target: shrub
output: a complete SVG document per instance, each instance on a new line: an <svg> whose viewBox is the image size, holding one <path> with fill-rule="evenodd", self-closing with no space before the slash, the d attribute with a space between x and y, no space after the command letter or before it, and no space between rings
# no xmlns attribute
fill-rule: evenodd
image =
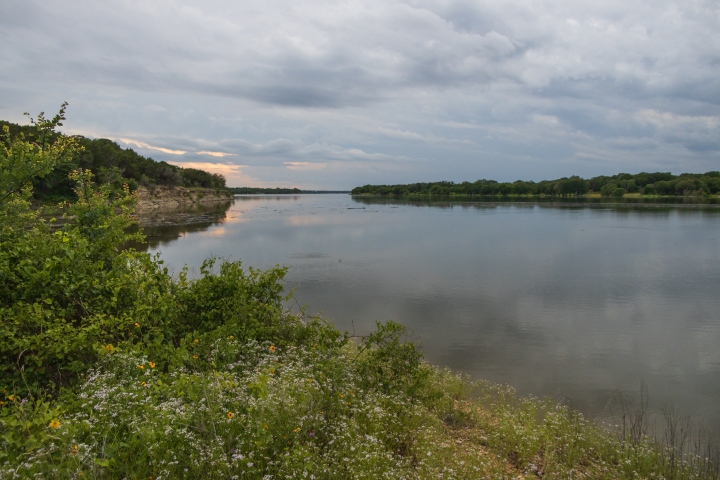
<svg viewBox="0 0 720 480"><path fill-rule="evenodd" d="M127 186L120 194L112 194L110 185L94 186L91 172L80 170L71 172L78 201L68 206L63 227L53 231L38 211L31 210L28 200L32 192L32 177L48 173L55 164L78 148L69 138L51 132L64 116L62 111L53 120L47 120L41 115L37 123L40 132L47 133L30 143L20 136L11 141L7 135L1 158L0 192L5 192L0 205L0 388L16 393L55 394L61 387L74 385L97 360L102 349L124 345L151 349L160 363L168 363L176 355L175 348L204 335L210 339L231 334L239 338L271 341L279 344L310 340L324 344L343 341L338 332L314 319L314 329L302 328L300 319L283 312L282 303L285 298L281 281L287 269L277 267L263 272L250 268L245 270L240 262L218 262L212 258L203 264L200 278L189 282L185 270L174 280L158 258L126 247L129 240L141 240L142 235L125 233L131 224L134 199Z"/></svg>
<svg viewBox="0 0 720 480"><path fill-rule="evenodd" d="M387 394L396 394L401 393L413 398L425 384L429 373L422 361L422 355L412 341L402 341L407 335L407 328L395 322L388 322L384 324L378 323L376 331L363 338L358 363L358 370L366 387L378 389Z"/></svg>

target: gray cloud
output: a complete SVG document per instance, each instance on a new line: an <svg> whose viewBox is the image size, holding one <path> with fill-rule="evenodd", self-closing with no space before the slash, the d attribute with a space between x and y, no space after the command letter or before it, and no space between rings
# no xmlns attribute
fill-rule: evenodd
<svg viewBox="0 0 720 480"><path fill-rule="evenodd" d="M171 150L185 150L191 162L200 150L229 153L223 160L245 165L261 182L309 182L301 187L349 188L360 183L391 183L423 180L538 179L577 174L586 176L662 168L676 172L717 170L720 109L720 8L715 1L601 2L551 1L364 0L342 5L330 0L252 4L213 0L200 7L183 0L161 0L149 3L137 0L42 2L38 0L9 0L0 5L0 99L0 117L19 122L22 111L50 111L64 100L70 101L66 129L86 135L130 139ZM306 176L286 161L337 165ZM152 157L177 161L179 157L148 149Z"/></svg>

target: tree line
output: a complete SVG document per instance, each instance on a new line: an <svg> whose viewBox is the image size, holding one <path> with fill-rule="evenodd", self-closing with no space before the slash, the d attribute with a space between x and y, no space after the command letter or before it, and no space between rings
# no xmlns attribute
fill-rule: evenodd
<svg viewBox="0 0 720 480"><path fill-rule="evenodd" d="M303 190L296 188L285 188L277 187L273 188L257 187L230 187L229 190L234 194L340 194L346 194L350 192L346 190Z"/></svg>
<svg viewBox="0 0 720 480"><path fill-rule="evenodd" d="M252 187L231 187L230 190L233 194L299 194L304 192L297 188L282 188L278 187L274 188Z"/></svg>
<svg viewBox="0 0 720 480"><path fill-rule="evenodd" d="M43 177L37 176L32 179L34 198L38 200L58 200L75 198L75 182L68 177L71 172L80 169L91 171L98 182L104 185L110 185L113 191L119 191L127 184L132 192L141 186L146 187L162 186L173 187L197 187L219 189L226 189L226 181L223 176L192 168L183 168L140 155L130 148L123 148L115 142L106 138L92 139L81 136L73 136L79 147L73 154L55 166L53 170ZM41 134L36 125L20 125L0 120L0 131L7 126L8 135L4 141L12 142L22 137L26 142L37 143ZM59 136L59 133L51 132L51 136Z"/></svg>
<svg viewBox="0 0 720 480"><path fill-rule="evenodd" d="M599 176L588 179L584 179L578 176L565 177L553 180L544 180L539 182L518 180L514 182L501 182L483 179L472 182L456 183L449 181L392 185L367 185L355 188L350 192L354 195L394 195L398 196L429 195L502 196L529 195L564 196L575 196L595 193L610 197L621 197L627 194L658 195L665 196L696 196L715 195L720 193L720 172L712 171L702 174L684 173L677 176L669 172L643 173L634 174L622 173L612 176Z"/></svg>

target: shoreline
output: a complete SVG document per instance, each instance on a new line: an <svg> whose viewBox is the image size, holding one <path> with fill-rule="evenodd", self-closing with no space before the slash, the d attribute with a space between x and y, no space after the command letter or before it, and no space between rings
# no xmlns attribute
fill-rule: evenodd
<svg viewBox="0 0 720 480"><path fill-rule="evenodd" d="M703 198L694 197L650 196L627 196L619 198L605 197L597 195L583 195L568 197L563 197L540 195L473 196L463 195L393 195L355 194L351 198L360 201L392 201L456 204L517 205L530 204L553 207L628 207L667 208L708 208L713 209L720 208L720 198L715 196Z"/></svg>
<svg viewBox="0 0 720 480"><path fill-rule="evenodd" d="M201 188L171 187L165 187L158 186L150 188L142 187L137 189L135 193L137 199L136 206L136 212L146 212L156 210L170 209L183 207L196 204L204 204L231 201L233 197L232 193L228 190Z"/></svg>

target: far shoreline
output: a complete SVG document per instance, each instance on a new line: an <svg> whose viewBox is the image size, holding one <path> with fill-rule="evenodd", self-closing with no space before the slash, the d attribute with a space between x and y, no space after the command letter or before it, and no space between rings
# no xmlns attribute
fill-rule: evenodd
<svg viewBox="0 0 720 480"><path fill-rule="evenodd" d="M720 195L700 196L670 196L631 194L627 194L622 197L607 197L596 193L570 196L530 195L449 195L415 194L402 195L394 194L351 194L352 198L358 200L386 200L409 201L422 201L434 203L486 203L509 204L526 204L535 203L550 206L594 206L615 207L680 208L720 208Z"/></svg>

